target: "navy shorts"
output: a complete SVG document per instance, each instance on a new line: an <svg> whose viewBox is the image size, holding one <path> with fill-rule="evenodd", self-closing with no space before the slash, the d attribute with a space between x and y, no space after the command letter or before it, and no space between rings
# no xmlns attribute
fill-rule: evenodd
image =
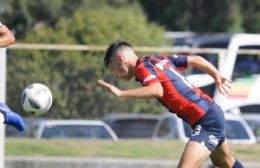
<svg viewBox="0 0 260 168"><path fill-rule="evenodd" d="M193 130L193 132L190 138L190 141L195 141L200 143L204 143L207 148L211 151L213 151L224 142L225 138L225 121L224 114L222 110L218 105L214 103L211 106L207 111L204 117L197 122L197 123L192 126Z"/></svg>

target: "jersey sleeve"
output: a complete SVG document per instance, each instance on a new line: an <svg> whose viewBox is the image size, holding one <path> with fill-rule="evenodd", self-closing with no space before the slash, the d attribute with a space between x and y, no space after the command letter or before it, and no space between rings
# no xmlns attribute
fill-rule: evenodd
<svg viewBox="0 0 260 168"><path fill-rule="evenodd" d="M188 65L188 61L187 56L179 55L170 55L172 56L168 56L168 58L174 65L178 70L183 71L187 69Z"/></svg>
<svg viewBox="0 0 260 168"><path fill-rule="evenodd" d="M2 28L4 26L0 21L0 28Z"/></svg>
<svg viewBox="0 0 260 168"><path fill-rule="evenodd" d="M159 80L158 80L155 68L152 64L147 63L144 63L140 64L137 68L135 73L136 73L137 80L139 81L144 85L142 86L146 86L156 82L159 82Z"/></svg>

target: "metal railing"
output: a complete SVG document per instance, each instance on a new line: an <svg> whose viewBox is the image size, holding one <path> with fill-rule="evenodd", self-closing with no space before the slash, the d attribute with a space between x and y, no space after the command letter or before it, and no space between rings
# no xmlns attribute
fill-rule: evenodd
<svg viewBox="0 0 260 168"><path fill-rule="evenodd" d="M260 49L245 49L233 50L233 51L226 49L206 48L184 48L176 47L178 48L172 47L166 47L140 46L136 46L138 47L134 47L135 51L140 52L160 52L167 53L165 52L176 53L195 53L206 54L208 53L220 55L229 52L235 52L239 54L258 55L260 55ZM49 50L68 51L105 51L107 47L107 46L86 45L82 45L64 44L36 44L22 43L18 43L9 47L8 48L8 49L15 50L21 49L26 50Z"/></svg>

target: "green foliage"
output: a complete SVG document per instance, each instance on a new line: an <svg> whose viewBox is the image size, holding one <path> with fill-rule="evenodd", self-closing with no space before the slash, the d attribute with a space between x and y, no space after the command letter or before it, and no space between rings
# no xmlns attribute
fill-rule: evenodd
<svg viewBox="0 0 260 168"><path fill-rule="evenodd" d="M166 26L168 30L181 31L212 32L230 32L234 33L246 31L251 33L260 31L260 16L259 12L260 2L259 0L254 0L250 1L246 0L237 0L239 1L231 0L176 0L158 1L150 0L139 0L143 8L146 12L148 16L149 20L154 21Z"/></svg>
<svg viewBox="0 0 260 168"><path fill-rule="evenodd" d="M46 25L53 27L61 17L70 18L75 11L79 10L83 10L85 11L93 9L119 8L132 6L140 12L142 7L150 20L166 26L168 30L181 31L213 32L243 32L258 33L260 30L260 16L259 12L260 2L259 0L197 0L166 0L162 1L148 0L72 0L39 0L35 1L29 0L7 0L9 1L0 0L0 11L1 21L3 22L12 28L15 29L16 35L19 39L24 37L35 27Z"/></svg>
<svg viewBox="0 0 260 168"><path fill-rule="evenodd" d="M20 0L18 1L14 0L10 0L6 1L0 0L0 13L2 17L1 21L8 25L10 27L14 29L16 33L16 37L20 38L24 38L34 27L38 27L44 25L53 27L56 23L62 16L67 18L72 16L75 11L80 10L84 10L84 11L93 9L102 8L102 9L110 7L115 7L117 8L126 7L130 5L133 6L138 7L138 5L135 1L131 0L83 0L65 0L67 1L61 0L39 0L35 1L29 0Z"/></svg>
<svg viewBox="0 0 260 168"><path fill-rule="evenodd" d="M231 8L230 11L230 24L228 28L227 29L228 32L242 32L244 31L242 25L242 20L241 11L240 11L241 9L238 3L234 3Z"/></svg>
<svg viewBox="0 0 260 168"><path fill-rule="evenodd" d="M243 26L247 33L248 32L255 33L259 33L260 31L260 1L258 0L254 0L246 1L248 0L243 0L242 4L240 5L244 8L241 11L243 18L242 17L243 23L242 21Z"/></svg>
<svg viewBox="0 0 260 168"><path fill-rule="evenodd" d="M40 82L49 86L53 93L54 98L54 102L50 112L46 114L46 117L61 118L96 118L108 113L117 112L142 112L157 113L162 111L161 107L153 100L115 100L114 96L105 91L97 85L97 79L96 74L101 74L105 71L103 67L103 52L99 52L45 51L28 51L20 50L11 52L8 57L8 84L7 101L16 111L21 111L20 101L20 97L15 95L20 95L23 89L29 84L35 82ZM45 26L36 28L26 37L26 42L33 43L56 43L79 44L106 45L114 40L121 39L125 39L135 45L162 45L164 42L163 38L164 29L154 24L149 24L146 18L142 13L130 8L121 8L117 9L111 8L107 8L103 10L97 9L84 11L82 10L75 12L71 18L61 18L53 28ZM131 83L119 82L108 73L104 73L103 78L118 85L123 88L137 86L133 80Z"/></svg>

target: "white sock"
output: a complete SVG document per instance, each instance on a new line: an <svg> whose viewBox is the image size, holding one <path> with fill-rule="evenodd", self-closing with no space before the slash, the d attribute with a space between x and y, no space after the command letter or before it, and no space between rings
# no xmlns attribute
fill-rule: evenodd
<svg viewBox="0 0 260 168"><path fill-rule="evenodd" d="M0 112L0 123L4 123L4 119L5 121L3 113Z"/></svg>

